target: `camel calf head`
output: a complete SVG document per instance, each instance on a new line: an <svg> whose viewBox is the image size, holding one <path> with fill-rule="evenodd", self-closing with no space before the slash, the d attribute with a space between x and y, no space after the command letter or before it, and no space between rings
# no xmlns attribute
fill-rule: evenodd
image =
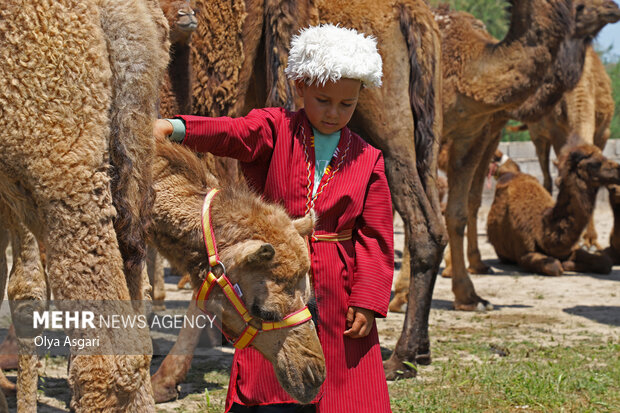
<svg viewBox="0 0 620 413"><path fill-rule="evenodd" d="M249 239L234 244L223 250L220 255L231 282L239 285L243 294L242 298L251 316L257 321L277 322L305 307L311 295L309 272L310 262L306 243L303 237L311 233L314 225L314 214L292 221L283 209L260 201L246 210L242 207L233 213L233 222L243 223ZM272 363L279 382L288 393L302 403L308 403L315 397L325 377L324 356L312 321L292 327L260 332L251 344ZM218 207L214 205L214 217L218 212ZM221 201L226 205L227 201L224 195Z"/></svg>
<svg viewBox="0 0 620 413"><path fill-rule="evenodd" d="M617 163L606 158L602 153L599 148L593 145L579 145L579 146L568 148L561 154L558 161L559 177L560 182L571 179L576 178L584 182L591 188L615 184L620 184L620 165Z"/></svg>
<svg viewBox="0 0 620 413"><path fill-rule="evenodd" d="M204 198L209 189L220 185L201 160L186 148L159 139L156 143L157 155L154 165L154 184L156 195L153 211L152 243L177 269L191 273L194 288L200 287L199 279L211 270L219 277L224 272L232 284L236 285L242 301L253 319L248 323L260 331L262 322L277 322L305 307L311 295L309 273L310 261L305 237L312 232L314 225L314 212L298 219L291 219L282 206L267 203L242 184L222 187L210 204L211 227L215 238L221 264L210 269L201 223L201 212ZM271 362L282 387L293 397L303 403L310 402L317 394L325 378L325 360L313 322L308 321L298 325L259 332L251 344ZM232 338L239 338L247 325L219 288L215 288L205 303L208 311L221 314L224 332Z"/></svg>

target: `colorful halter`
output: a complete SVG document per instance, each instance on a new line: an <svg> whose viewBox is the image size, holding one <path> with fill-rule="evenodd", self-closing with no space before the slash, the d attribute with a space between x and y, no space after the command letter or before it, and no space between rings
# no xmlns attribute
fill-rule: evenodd
<svg viewBox="0 0 620 413"><path fill-rule="evenodd" d="M305 306L301 309L286 316L283 320L275 322L270 322L262 321L260 330L250 324L253 319L240 297L240 290L237 285L233 286L225 273L225 268L219 259L213 228L211 224L211 219L210 208L211 202L219 190L213 188L205 197L202 210L202 222L203 236L209 259L210 270L196 294L196 304L201 310L206 312L206 301L214 286L217 285L221 287L223 292L235 309L243 319L246 325L244 330L238 339L233 342L235 348L242 349L248 346L253 340L259 332L275 330L298 325L308 321L312 319L309 309ZM213 274L212 269L218 265L222 267L223 271L222 275L218 278Z"/></svg>

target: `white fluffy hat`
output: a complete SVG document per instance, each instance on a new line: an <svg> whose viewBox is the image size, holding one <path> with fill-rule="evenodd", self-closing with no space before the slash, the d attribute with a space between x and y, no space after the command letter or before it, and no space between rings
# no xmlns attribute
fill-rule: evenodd
<svg viewBox="0 0 620 413"><path fill-rule="evenodd" d="M382 67L382 61L376 46L376 39L371 36L365 36L353 29L349 29L331 24L324 24L301 30L299 34L293 37L288 58L288 65L285 72L290 79L297 80L303 80L310 84L316 83L323 86L328 80L334 82L342 78L359 79L365 87L377 87L381 85Z"/></svg>

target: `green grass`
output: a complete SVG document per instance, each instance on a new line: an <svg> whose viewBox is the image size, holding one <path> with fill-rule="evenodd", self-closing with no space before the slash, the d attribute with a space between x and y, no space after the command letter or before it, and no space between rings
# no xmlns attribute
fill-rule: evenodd
<svg viewBox="0 0 620 413"><path fill-rule="evenodd" d="M581 341L573 345L556 344L548 346L527 342L504 343L493 347L480 336L466 339L435 343L434 354L441 356L429 367L419 367L419 378L396 381L389 384L393 412L400 412L604 412L620 412L620 344L611 342L603 343L594 339ZM451 336L450 332L433 334L443 337ZM505 356L501 358L494 349L500 348Z"/></svg>

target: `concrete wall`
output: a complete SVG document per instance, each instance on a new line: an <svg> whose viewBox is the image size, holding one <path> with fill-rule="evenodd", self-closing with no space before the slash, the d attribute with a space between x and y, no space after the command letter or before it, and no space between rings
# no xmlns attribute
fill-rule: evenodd
<svg viewBox="0 0 620 413"><path fill-rule="evenodd" d="M542 173L538 161L534 145L531 141L524 142L501 142L498 149L518 163L523 172L536 176L542 184ZM614 160L620 163L620 139L608 141L604 150L604 154L609 158ZM492 201L495 185L495 181L491 178L485 185L483 196L485 202ZM606 190L601 190L599 194L597 201L603 202L607 202L608 195ZM551 163L550 170L553 178L557 177L557 168ZM551 155L551 161L556 159L555 153L552 148ZM557 187L554 187L554 195L557 194Z"/></svg>

